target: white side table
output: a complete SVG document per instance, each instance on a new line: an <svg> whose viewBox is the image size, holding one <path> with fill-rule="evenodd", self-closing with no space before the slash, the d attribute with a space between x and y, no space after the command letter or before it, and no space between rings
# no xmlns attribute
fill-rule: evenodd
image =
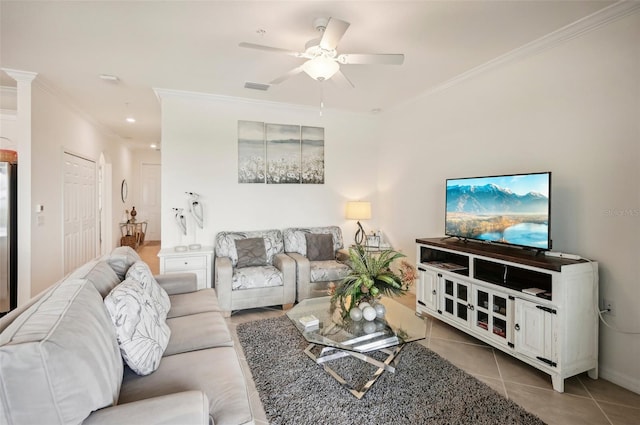
<svg viewBox="0 0 640 425"><path fill-rule="evenodd" d="M212 274L213 246L203 246L199 249L179 252L172 248L162 248L158 254L160 261L160 273L176 273L191 272L197 275L197 289L212 288Z"/></svg>

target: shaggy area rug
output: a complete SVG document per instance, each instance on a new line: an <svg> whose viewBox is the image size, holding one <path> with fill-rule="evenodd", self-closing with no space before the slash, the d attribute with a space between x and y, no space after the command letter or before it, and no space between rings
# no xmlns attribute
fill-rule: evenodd
<svg viewBox="0 0 640 425"><path fill-rule="evenodd" d="M443 424L472 424L476 425L517 424L537 425L544 424L541 420L500 395L486 385L418 343L409 343L400 354L396 372L383 374L361 400L357 399L303 352L308 344L286 316L239 324L237 332L267 416L271 424ZM350 382L366 382L376 368L355 358L348 357L330 362L330 366Z"/></svg>

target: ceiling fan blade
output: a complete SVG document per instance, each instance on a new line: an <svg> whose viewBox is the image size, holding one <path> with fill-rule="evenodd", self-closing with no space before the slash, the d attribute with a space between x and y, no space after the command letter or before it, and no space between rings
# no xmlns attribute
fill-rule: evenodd
<svg viewBox="0 0 640 425"><path fill-rule="evenodd" d="M239 47L249 48L254 49L277 53L285 54L297 57L306 57L303 53L293 51L285 49L267 46L257 44L242 42L239 43Z"/></svg>
<svg viewBox="0 0 640 425"><path fill-rule="evenodd" d="M333 75L332 80L333 80L337 83L344 86L348 86L352 88L355 88L355 86L347 76L339 70Z"/></svg>
<svg viewBox="0 0 640 425"><path fill-rule="evenodd" d="M401 65L404 61L404 54L342 54L335 58L340 64L373 64L396 65Z"/></svg>
<svg viewBox="0 0 640 425"><path fill-rule="evenodd" d="M271 81L269 84L278 84L288 79L289 78L302 72L303 70L302 66L300 66L289 71L283 75Z"/></svg>
<svg viewBox="0 0 640 425"><path fill-rule="evenodd" d="M349 23L335 18L330 18L322 37L319 46L324 49L329 50L335 50L339 42L350 25Z"/></svg>

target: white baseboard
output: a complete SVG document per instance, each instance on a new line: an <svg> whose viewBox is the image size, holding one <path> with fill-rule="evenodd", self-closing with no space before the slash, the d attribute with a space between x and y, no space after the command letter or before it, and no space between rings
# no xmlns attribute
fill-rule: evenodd
<svg viewBox="0 0 640 425"><path fill-rule="evenodd" d="M640 394L640 381L629 376L613 370L601 367L599 370L599 377L622 387L637 394Z"/></svg>

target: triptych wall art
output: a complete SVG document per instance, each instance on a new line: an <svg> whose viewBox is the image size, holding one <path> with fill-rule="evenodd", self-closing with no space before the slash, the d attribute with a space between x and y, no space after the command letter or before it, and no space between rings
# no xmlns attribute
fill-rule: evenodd
<svg viewBox="0 0 640 425"><path fill-rule="evenodd" d="M238 183L257 183L280 184L300 183L305 184L324 184L324 128L294 125L276 124L238 120Z"/></svg>

